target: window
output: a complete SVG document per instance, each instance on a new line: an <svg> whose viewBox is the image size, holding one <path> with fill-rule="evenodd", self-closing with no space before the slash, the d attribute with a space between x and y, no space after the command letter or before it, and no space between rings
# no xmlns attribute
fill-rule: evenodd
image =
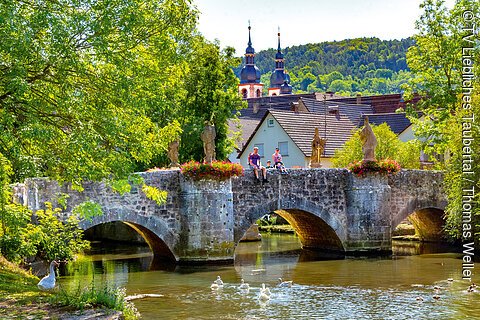
<svg viewBox="0 0 480 320"><path fill-rule="evenodd" d="M279 142L278 145L279 150L281 155L284 156L288 156L288 142Z"/></svg>
<svg viewBox="0 0 480 320"><path fill-rule="evenodd" d="M262 143L258 144L254 144L254 147L258 147L258 152L259 154L263 159L264 155L264 144Z"/></svg>
<svg viewBox="0 0 480 320"><path fill-rule="evenodd" d="M261 97L261 93L260 89L257 89L256 92L256 97Z"/></svg>
<svg viewBox="0 0 480 320"><path fill-rule="evenodd" d="M241 93L242 91L242 96L245 100L247 97L247 95L248 93L246 89L242 89Z"/></svg>
<svg viewBox="0 0 480 320"><path fill-rule="evenodd" d="M274 119L271 118L267 120L267 123L268 127L273 127L274 125Z"/></svg>

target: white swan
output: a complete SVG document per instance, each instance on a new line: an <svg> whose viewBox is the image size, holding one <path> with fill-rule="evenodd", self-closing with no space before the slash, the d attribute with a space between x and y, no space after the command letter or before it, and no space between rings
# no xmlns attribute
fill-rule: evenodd
<svg viewBox="0 0 480 320"><path fill-rule="evenodd" d="M263 292L260 292L260 294L258 298L260 301L264 302L269 300L270 298L271 297Z"/></svg>
<svg viewBox="0 0 480 320"><path fill-rule="evenodd" d="M261 302L265 302L269 300L270 300L271 293L269 289L270 288L266 288L264 283L262 283L262 288L260 289L260 293L258 298Z"/></svg>
<svg viewBox="0 0 480 320"><path fill-rule="evenodd" d="M210 287L212 290L216 290L223 289L223 281L222 281L220 276L217 276L217 279L214 281L213 282Z"/></svg>
<svg viewBox="0 0 480 320"><path fill-rule="evenodd" d="M59 263L54 260L50 263L49 274L42 278L38 284L37 285L40 290L50 290L54 288L56 283L55 278L55 273L54 268L55 266L59 266Z"/></svg>
<svg viewBox="0 0 480 320"><path fill-rule="evenodd" d="M224 283L223 282L220 276L217 276L217 279L213 282L215 283L219 286L223 286Z"/></svg>
<svg viewBox="0 0 480 320"><path fill-rule="evenodd" d="M241 283L239 287L240 290L249 290L249 288L250 288L248 283L245 283L244 279L241 279Z"/></svg>
<svg viewBox="0 0 480 320"><path fill-rule="evenodd" d="M270 297L271 295L270 289L267 287L266 287L264 283L262 283L262 287L260 291L260 292L265 294Z"/></svg>
<svg viewBox="0 0 480 320"><path fill-rule="evenodd" d="M292 287L293 283L293 281L283 281L282 278L278 278L279 282L278 287Z"/></svg>

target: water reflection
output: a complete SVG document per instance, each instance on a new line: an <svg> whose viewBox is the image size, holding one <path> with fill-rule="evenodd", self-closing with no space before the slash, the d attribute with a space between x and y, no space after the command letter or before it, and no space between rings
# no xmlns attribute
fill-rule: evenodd
<svg viewBox="0 0 480 320"><path fill-rule="evenodd" d="M65 271L69 275L61 277L60 285L74 287L83 281L105 282L126 287L128 294L149 293L164 294L162 298L138 300L134 302L144 319L366 319L452 319L474 317L480 313L479 293L467 293L468 283L461 281L461 261L458 254L448 252L449 248L431 244L421 245L408 243L394 248L395 256L379 258L362 258L329 260L301 250L298 238L292 235L264 235L262 243L241 243L236 251L234 266L204 267L178 267L173 271L156 269L151 262L153 258L147 248L134 248L129 254L124 246L113 251L94 251L82 261L69 265ZM266 303L258 302L259 288L263 282L272 290L272 298ZM210 291L210 285L217 275L221 276L225 283L223 290L215 292ZM293 288L279 288L275 286L279 277L294 281ZM249 292L242 292L237 288L242 277L252 286ZM440 287L439 300L433 299L435 285ZM422 252L421 256L407 256L413 252ZM450 283L447 278L454 278Z"/></svg>
<svg viewBox="0 0 480 320"><path fill-rule="evenodd" d="M392 250L393 255L402 256L429 254L447 252L460 252L458 247L448 243L435 243L412 241L400 241L397 240L393 241Z"/></svg>

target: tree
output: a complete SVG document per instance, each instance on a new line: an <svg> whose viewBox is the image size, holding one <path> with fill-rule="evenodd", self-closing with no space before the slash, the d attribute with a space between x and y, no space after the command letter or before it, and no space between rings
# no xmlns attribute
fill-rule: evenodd
<svg viewBox="0 0 480 320"><path fill-rule="evenodd" d="M0 17L3 22L0 28L0 136L0 151L11 163L17 180L30 176L46 175L62 180L74 181L78 185L84 180L98 180L105 177L122 177L133 171L138 162L147 163L157 154L166 149L169 137L179 133L179 126L170 124L174 119L166 117L159 121L149 112L155 109L157 115L174 106L178 96L174 89L185 70L185 55L189 50L189 42L195 31L196 13L185 0L99 1L25 1L5 0L0 7Z"/></svg>
<svg viewBox="0 0 480 320"><path fill-rule="evenodd" d="M183 129L180 152L182 161L195 160L202 160L204 155L202 142L200 136L206 121L211 121L215 124L216 134L216 159L226 159L233 150L234 142L234 137L229 135L228 121L234 117L235 111L246 106L237 92L238 79L233 72L233 68L240 64L241 60L234 57L234 49L230 48L220 51L218 43L211 43L198 35L193 42L193 50L189 60L189 68L185 80L185 95L178 119Z"/></svg>
<svg viewBox="0 0 480 320"><path fill-rule="evenodd" d="M418 33L414 36L416 44L407 51L407 62L415 77L406 87L410 97L416 92L423 98L417 105L417 110L410 106L409 111L422 111L425 116L423 121L414 120L418 128L416 134L425 138L425 151L430 154L446 155L446 161L438 163L439 167L447 169L444 188L448 198L448 205L446 209L447 229L454 238L469 238L473 238L473 232L467 237L462 220L462 209L464 190L474 187L478 189L480 180L479 155L478 151L480 146L478 139L473 139L470 148L477 151L470 155L473 175L465 176L462 170L464 165L468 166L468 162L463 162L466 150L462 136L465 132L479 138L479 122L464 120L479 112L479 78L463 78L461 74L475 74L471 69L472 63L478 74L480 51L477 37L479 29L477 18L480 14L480 4L475 1L458 0L452 10L446 9L442 1L426 0L420 5L425 11L416 23ZM473 206L472 213L476 215L480 214L478 206ZM473 199L478 202L478 195ZM473 91L465 87L475 88Z"/></svg>
<svg viewBox="0 0 480 320"><path fill-rule="evenodd" d="M385 122L379 125L371 125L377 140L377 145L375 153L376 160L392 159L397 161L402 168L418 169L420 165L420 143L414 140L403 143ZM360 141L360 129L354 133L350 139L346 141L343 147L335 152L332 162L335 167L345 167L352 162L359 161L363 159L362 145Z"/></svg>

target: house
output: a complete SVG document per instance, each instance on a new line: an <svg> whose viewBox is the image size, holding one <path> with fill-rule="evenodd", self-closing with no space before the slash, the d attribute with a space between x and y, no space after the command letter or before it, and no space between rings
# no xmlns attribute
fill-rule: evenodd
<svg viewBox="0 0 480 320"><path fill-rule="evenodd" d="M301 112L278 110L268 110L251 135L238 155L240 162L244 167L248 167L248 155L253 149L253 147L258 147L264 165L270 159L275 150L278 146L283 157L283 161L286 167L308 167L312 150L311 149L311 144L314 134L315 128L319 128L320 136L327 140L322 161L323 167L332 167L330 159L333 155L335 150L339 148L351 137L357 126L348 116L340 113L331 113L323 114L308 112Z"/></svg>
<svg viewBox="0 0 480 320"><path fill-rule="evenodd" d="M362 126L364 125L364 119L368 116L370 124L379 125L383 123L386 123L394 133L398 136L401 141L405 142L414 139L413 130L412 124L408 118L407 119L406 113L402 112L403 113L390 113L368 114L364 114L361 121L359 125Z"/></svg>

